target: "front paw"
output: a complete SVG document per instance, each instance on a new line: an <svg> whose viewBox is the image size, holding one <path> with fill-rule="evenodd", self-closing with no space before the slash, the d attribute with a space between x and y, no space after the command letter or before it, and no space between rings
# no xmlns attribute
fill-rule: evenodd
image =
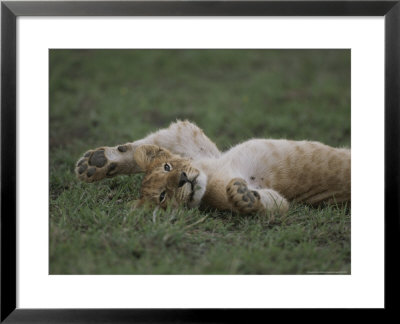
<svg viewBox="0 0 400 324"><path fill-rule="evenodd" d="M75 172L78 178L83 181L87 182L91 182L100 180L107 177L113 176L117 171L118 164L110 161L107 157L105 153L107 148L99 148L94 150L86 152L83 156L77 163L75 168Z"/></svg>
<svg viewBox="0 0 400 324"><path fill-rule="evenodd" d="M257 191L249 190L245 180L240 178L233 178L229 183L226 188L227 195L230 202L234 210L240 213L253 213L259 211L262 207L260 199L260 195Z"/></svg>

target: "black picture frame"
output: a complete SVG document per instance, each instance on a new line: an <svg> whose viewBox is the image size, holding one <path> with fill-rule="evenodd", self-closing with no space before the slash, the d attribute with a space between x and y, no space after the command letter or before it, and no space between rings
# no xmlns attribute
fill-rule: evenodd
<svg viewBox="0 0 400 324"><path fill-rule="evenodd" d="M2 1L1 8L1 242L1 322L10 323L78 323L99 322L103 323L158 322L194 323L199 322L235 322L242 316L251 317L265 316L265 310L234 310L218 309L214 310L124 309L16 309L16 302L16 161L16 36L16 19L20 16L384 16L385 24L385 207L385 311L394 310L396 306L395 301L399 281L397 268L392 264L398 254L400 221L399 216L399 163L400 147L399 143L400 113L400 0L392 1L379 1L145 1L114 1L66 2L52 1L24 2Z"/></svg>

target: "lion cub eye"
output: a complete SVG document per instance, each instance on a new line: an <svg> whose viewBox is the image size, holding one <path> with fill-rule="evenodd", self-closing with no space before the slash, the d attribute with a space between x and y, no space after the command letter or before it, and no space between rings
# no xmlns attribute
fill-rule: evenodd
<svg viewBox="0 0 400 324"><path fill-rule="evenodd" d="M166 197L166 191L163 191L160 195L159 199L160 201L161 204L165 199Z"/></svg>
<svg viewBox="0 0 400 324"><path fill-rule="evenodd" d="M165 163L164 168L164 170L168 172L171 171L172 168L170 164L169 163Z"/></svg>

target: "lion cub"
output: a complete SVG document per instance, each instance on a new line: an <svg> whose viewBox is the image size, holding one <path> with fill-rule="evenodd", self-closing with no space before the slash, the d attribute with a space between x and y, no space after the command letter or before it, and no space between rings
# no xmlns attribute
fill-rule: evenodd
<svg viewBox="0 0 400 324"><path fill-rule="evenodd" d="M113 147L102 147L86 152L76 165L76 176L83 181L91 182L121 174L145 173L141 187L139 206L146 202L163 207L183 205L191 208L200 206L232 211L244 214L263 212L283 214L289 209L288 201L302 202L313 205L324 203L339 203L350 202L351 192L351 154L349 149L331 147L318 142L265 139L252 139L236 146L225 152L220 152L214 143L193 123L186 121L178 121L165 128L137 141Z"/></svg>

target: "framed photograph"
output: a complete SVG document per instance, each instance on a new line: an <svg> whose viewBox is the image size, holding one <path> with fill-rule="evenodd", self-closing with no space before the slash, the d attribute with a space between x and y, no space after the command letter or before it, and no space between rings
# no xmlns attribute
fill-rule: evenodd
<svg viewBox="0 0 400 324"><path fill-rule="evenodd" d="M394 301L390 297L399 283L392 264L399 233L398 201L400 6L399 1L155 1L93 2L67 1L34 2L4 1L1 5L2 42L1 153L1 322L139 322L143 321L224 322L272 309L359 308L392 309Z"/></svg>

